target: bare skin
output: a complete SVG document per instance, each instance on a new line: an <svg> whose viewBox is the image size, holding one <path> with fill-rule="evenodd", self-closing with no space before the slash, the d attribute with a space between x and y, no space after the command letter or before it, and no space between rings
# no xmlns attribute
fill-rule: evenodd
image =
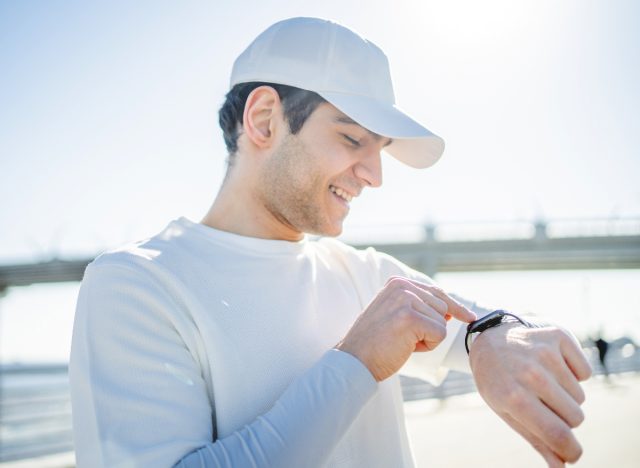
<svg viewBox="0 0 640 468"><path fill-rule="evenodd" d="M384 287L359 317L345 337L336 347L357 357L365 364L377 381L383 381L398 371L414 351L429 351L435 349L446 336L446 324L449 316L468 322L475 320L475 314L451 298L440 288L404 278L390 278Z"/></svg>
<svg viewBox="0 0 640 468"><path fill-rule="evenodd" d="M252 91L247 100L236 160L211 208L201 222L214 228L250 237L296 241L302 239L305 233L336 236L342 232L342 224L349 211L349 202L366 188L379 187L382 183L380 152L390 141L363 128L328 103L322 104L312 113L297 135L290 134L278 95L272 88L265 86ZM579 458L582 450L572 431L584 418L580 406L585 398L579 382L589 377L591 370L579 346L569 333L554 327L533 330L504 325L484 332L472 344L470 364L479 391L490 407L538 450L550 467L560 467ZM446 337L447 319L453 317L464 322L472 321L476 316L437 287L401 278L392 278L365 309L336 348L354 355L366 366L377 381L382 381L397 372L414 351L431 351Z"/></svg>
<svg viewBox="0 0 640 468"><path fill-rule="evenodd" d="M591 377L591 368L580 348L571 335L559 328L553 327L530 329L515 325L503 325L483 332L474 342L470 351L470 363L479 392L492 409L531 444L544 458L549 467L564 467L566 462L574 463L581 457L582 449L572 431L584 421L584 414L580 407L585 400L585 395L579 383Z"/></svg>

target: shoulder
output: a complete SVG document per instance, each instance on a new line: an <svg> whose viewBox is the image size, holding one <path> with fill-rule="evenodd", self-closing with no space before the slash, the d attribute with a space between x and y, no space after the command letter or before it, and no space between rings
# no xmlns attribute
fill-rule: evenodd
<svg viewBox="0 0 640 468"><path fill-rule="evenodd" d="M83 324L83 328L102 329L105 335L118 336L126 330L143 330L149 327L156 330L173 321L182 308L180 283L176 280L175 276L160 259L163 253L151 238L139 242L131 243L103 253L86 267L81 285L76 308L76 323Z"/></svg>
<svg viewBox="0 0 640 468"><path fill-rule="evenodd" d="M140 271L160 269L174 269L176 263L184 262L185 253L196 248L195 244L197 238L187 220L179 219L171 222L157 234L137 241L128 243L113 249L104 252L94 259L88 266L92 269L126 269Z"/></svg>
<svg viewBox="0 0 640 468"><path fill-rule="evenodd" d="M128 243L106 251L97 256L87 267L84 274L83 283L94 283L96 287L103 289L113 282L119 282L125 278L133 286L133 278L138 286L154 284L165 284L174 282L171 271L175 270L175 261L181 257L179 252L183 249L181 245L181 236L171 232L173 223L156 235L134 242Z"/></svg>
<svg viewBox="0 0 640 468"><path fill-rule="evenodd" d="M360 248L349 245L334 238L322 238L317 241L319 251L323 254L333 256L339 259L350 268L357 270L359 272L366 270L370 273L374 272L382 283L386 282L391 276L403 276L427 282L431 282L430 278L424 274L414 269L388 254L377 250L373 247Z"/></svg>

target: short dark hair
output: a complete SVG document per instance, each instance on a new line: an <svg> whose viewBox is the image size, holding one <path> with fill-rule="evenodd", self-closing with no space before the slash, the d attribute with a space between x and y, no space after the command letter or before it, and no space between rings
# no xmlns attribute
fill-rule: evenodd
<svg viewBox="0 0 640 468"><path fill-rule="evenodd" d="M320 103L326 102L324 98L314 92L290 86L265 82L248 82L235 85L226 95L225 101L219 111L219 124L223 131L224 140L229 155L228 164L232 165L233 157L238 149L238 139L241 131L244 109L249 94L255 89L261 86L269 86L275 89L279 96L283 106L284 117L287 121L291 134L297 134L307 119Z"/></svg>

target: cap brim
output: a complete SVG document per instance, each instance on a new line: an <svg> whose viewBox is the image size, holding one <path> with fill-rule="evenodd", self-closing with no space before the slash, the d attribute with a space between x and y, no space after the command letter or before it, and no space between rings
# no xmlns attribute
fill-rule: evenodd
<svg viewBox="0 0 640 468"><path fill-rule="evenodd" d="M326 92L317 93L349 117L365 128L377 134L393 139L392 143L384 150L403 163L416 168L425 168L433 165L440 159L444 150L444 140L424 127L395 106L380 102L367 97L349 94Z"/></svg>

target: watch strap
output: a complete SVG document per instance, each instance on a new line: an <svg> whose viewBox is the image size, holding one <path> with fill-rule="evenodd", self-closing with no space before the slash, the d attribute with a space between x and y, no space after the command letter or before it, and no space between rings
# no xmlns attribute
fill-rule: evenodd
<svg viewBox="0 0 640 468"><path fill-rule="evenodd" d="M501 309L493 311L481 318L468 324L465 339L465 348L468 355L469 353L469 342L474 333L480 333L486 330L500 325L504 323L513 323L518 322L527 327L531 328L536 326L514 314Z"/></svg>

